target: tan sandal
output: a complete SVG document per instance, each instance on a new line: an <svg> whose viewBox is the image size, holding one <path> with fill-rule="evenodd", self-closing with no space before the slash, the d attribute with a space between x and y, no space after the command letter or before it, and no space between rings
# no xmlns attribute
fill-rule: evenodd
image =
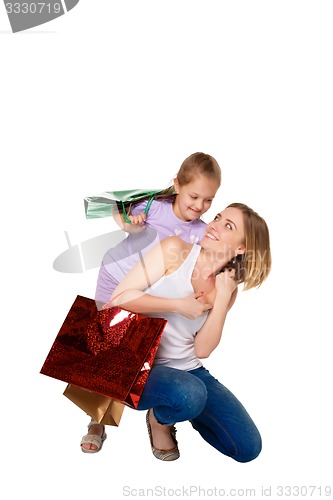
<svg viewBox="0 0 333 500"><path fill-rule="evenodd" d="M103 434L100 436L96 434L87 434L83 436L80 444L82 452L87 453L96 453L100 451L102 447L103 443L107 437L106 433L105 432L105 428L103 425ZM88 424L88 433L92 425L101 425L100 423L94 420L90 420L92 421ZM92 444L96 446L96 449L87 449L81 446L84 444Z"/></svg>

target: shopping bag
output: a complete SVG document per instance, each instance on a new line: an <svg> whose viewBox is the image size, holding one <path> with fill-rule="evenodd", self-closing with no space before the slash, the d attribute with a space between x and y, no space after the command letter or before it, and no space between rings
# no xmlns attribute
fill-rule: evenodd
<svg viewBox="0 0 333 500"><path fill-rule="evenodd" d="M81 388L72 384L68 384L63 394L70 400L89 415L96 421L104 425L119 426L120 421L124 410L124 404L112 398L93 392Z"/></svg>
<svg viewBox="0 0 333 500"><path fill-rule="evenodd" d="M157 194L162 193L161 189L135 189L131 190L104 192L97 196L93 196L84 198L84 201L86 218L98 218L112 216L112 209L120 210L126 220L128 212L132 203L147 199L147 203L144 212L148 213L151 203Z"/></svg>
<svg viewBox="0 0 333 500"><path fill-rule="evenodd" d="M136 408L153 363L163 331L167 322L164 318L157 318L129 312L117 307L98 310L95 301L89 298L78 295L69 311L63 324L59 331L40 372L45 375L61 380L79 387L117 400L132 408Z"/></svg>

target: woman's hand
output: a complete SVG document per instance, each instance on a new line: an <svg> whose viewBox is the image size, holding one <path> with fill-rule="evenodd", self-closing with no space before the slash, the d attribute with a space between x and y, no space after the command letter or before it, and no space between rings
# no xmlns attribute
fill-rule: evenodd
<svg viewBox="0 0 333 500"><path fill-rule="evenodd" d="M176 313L178 313L184 316L189 319L195 319L203 315L207 311L212 308L212 304L207 303L202 293L193 293L181 299L177 299L177 309Z"/></svg>
<svg viewBox="0 0 333 500"><path fill-rule="evenodd" d="M215 283L216 290L218 294L225 294L230 297L233 293L237 287L238 283L235 279L235 270L233 269L226 269L225 271L220 273L216 276Z"/></svg>

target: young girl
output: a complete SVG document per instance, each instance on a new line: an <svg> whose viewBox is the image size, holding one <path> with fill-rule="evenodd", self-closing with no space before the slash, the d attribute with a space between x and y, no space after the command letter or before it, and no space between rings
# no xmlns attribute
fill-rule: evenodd
<svg viewBox="0 0 333 500"><path fill-rule="evenodd" d="M95 295L96 303L99 309L109 301L115 289L128 273L133 266L140 260L147 251L168 236L178 236L183 240L191 244L196 244L201 240L204 234L206 225L200 218L210 207L221 182L221 170L216 160L210 155L199 152L191 155L184 160L174 180L174 186L152 202L147 214L144 213L147 203L147 199L132 206L131 211L127 216L131 223L127 223L119 212L114 211L113 216L120 226L129 233L128 237L115 247L111 248L105 255L100 268ZM88 426L88 434L81 439L81 448L83 452L94 453L99 451L106 437L104 426L92 420Z"/></svg>
<svg viewBox="0 0 333 500"><path fill-rule="evenodd" d="M261 450L261 438L258 430L246 410L234 395L205 369L200 359L208 357L219 344L227 314L236 299L238 283L244 283L245 290L260 286L269 274L271 265L270 240L266 222L255 212L246 205L237 203L230 205L216 216L212 222L208 224L200 245L191 245L176 237L167 238L145 255L144 262L139 262L118 286L111 300L104 307L117 306L132 312L162 317L168 320L152 367L138 405L138 410L148 410L146 419L152 452L157 459L168 461L179 459L179 451L174 428L175 423L189 420L205 441L222 453L239 462L247 462L257 457Z"/></svg>

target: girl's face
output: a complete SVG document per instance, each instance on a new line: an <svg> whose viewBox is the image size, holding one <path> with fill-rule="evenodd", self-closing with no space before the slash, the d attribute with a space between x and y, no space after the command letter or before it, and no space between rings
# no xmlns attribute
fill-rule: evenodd
<svg viewBox="0 0 333 500"><path fill-rule="evenodd" d="M218 255L222 265L228 262L238 254L243 254L246 250L244 245L245 237L243 214L240 210L234 207L230 207L217 214L213 221L207 225L205 235L199 244L206 250L210 250L214 255Z"/></svg>
<svg viewBox="0 0 333 500"><path fill-rule="evenodd" d="M219 187L219 183L215 180L210 179L199 173L190 183L181 186L176 178L174 181L174 185L177 195L173 207L175 215L181 220L186 221L192 221L203 215L210 207L214 197Z"/></svg>

